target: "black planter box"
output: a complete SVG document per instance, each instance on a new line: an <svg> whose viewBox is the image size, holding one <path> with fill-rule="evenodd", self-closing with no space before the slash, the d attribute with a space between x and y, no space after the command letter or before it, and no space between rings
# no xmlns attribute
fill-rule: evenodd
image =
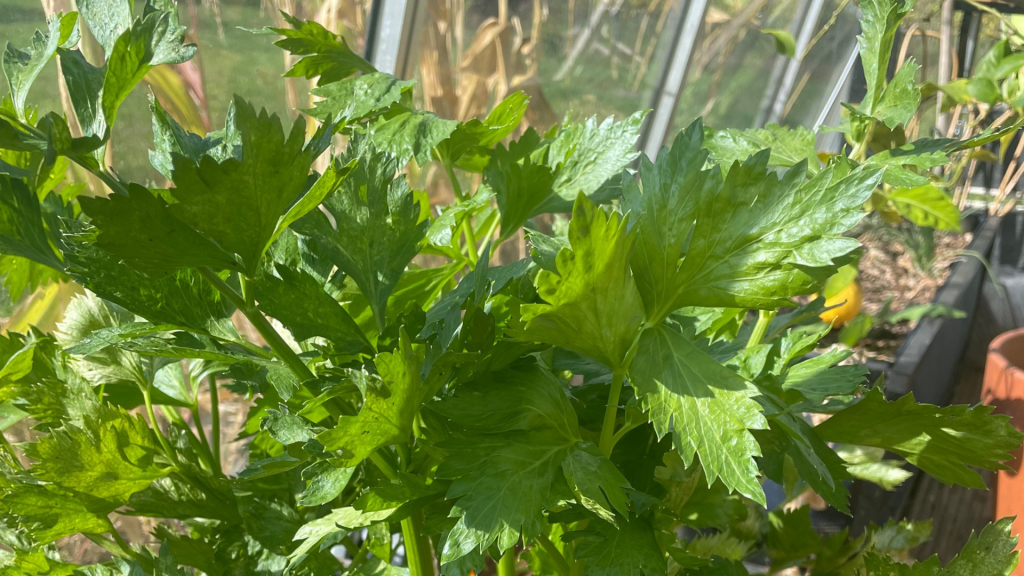
<svg viewBox="0 0 1024 576"><path fill-rule="evenodd" d="M974 329L986 326L975 326L979 304L983 297L990 301L997 292L987 278L986 263L973 256L965 256L954 267L946 281L935 295L933 302L947 305L965 312L965 318L927 318L918 323L897 352L895 362L873 362L868 365L874 378L884 375L886 396L891 400L913 392L916 401L943 406L950 404L960 373L960 365ZM915 467L907 466L915 474L891 493L876 485L861 481L854 482L851 490L852 532L857 534L869 523L881 524L889 519L904 517L920 473ZM1013 214L1005 218L991 217L979 218L974 228L975 235L966 250L986 258L994 269L1004 266L1020 269L1022 244L1024 237L1024 216Z"/></svg>

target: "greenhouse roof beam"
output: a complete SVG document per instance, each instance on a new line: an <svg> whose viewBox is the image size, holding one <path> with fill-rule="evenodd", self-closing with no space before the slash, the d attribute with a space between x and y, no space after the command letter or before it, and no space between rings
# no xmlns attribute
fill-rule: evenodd
<svg viewBox="0 0 1024 576"><path fill-rule="evenodd" d="M371 5L367 29L366 47L364 56L378 71L385 72L404 79L412 76L414 52L413 45L426 10L426 0L374 0Z"/></svg>
<svg viewBox="0 0 1024 576"><path fill-rule="evenodd" d="M679 97L683 89L691 57L708 8L708 0L690 0L675 39L670 61L664 73L663 80L656 94L653 109L646 131L646 136L642 141L642 150L653 159L663 144L672 124Z"/></svg>

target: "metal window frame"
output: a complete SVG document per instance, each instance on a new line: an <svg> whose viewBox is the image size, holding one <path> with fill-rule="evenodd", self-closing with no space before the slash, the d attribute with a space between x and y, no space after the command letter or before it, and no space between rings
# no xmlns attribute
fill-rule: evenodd
<svg viewBox="0 0 1024 576"><path fill-rule="evenodd" d="M684 15L679 21L669 62L663 70L662 78L656 91L652 107L653 111L649 116L640 140L640 148L649 158L654 158L664 143L672 124L679 98L683 90L692 54L709 6L709 0L688 0Z"/></svg>
<svg viewBox="0 0 1024 576"><path fill-rule="evenodd" d="M787 60L783 74L767 118L767 123L778 123L782 118L785 107L789 100L801 66L803 61L803 54L817 30L817 24L824 6L824 0L810 0L801 16L799 30L795 42L795 52L794 57Z"/></svg>
<svg viewBox="0 0 1024 576"><path fill-rule="evenodd" d="M364 56L378 71L388 73L403 79L410 79L415 74L415 49L427 10L426 0L373 0L368 19Z"/></svg>

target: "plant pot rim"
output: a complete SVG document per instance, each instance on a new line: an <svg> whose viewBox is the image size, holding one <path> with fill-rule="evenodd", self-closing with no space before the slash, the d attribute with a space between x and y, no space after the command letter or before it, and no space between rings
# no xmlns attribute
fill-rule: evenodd
<svg viewBox="0 0 1024 576"><path fill-rule="evenodd" d="M1001 370L1019 374L1024 378L1024 367L1018 365L1012 362L1002 353L1002 349L1008 342L1020 338L1024 338L1024 328L1018 328L1003 333L994 338L990 343L988 347L988 361L997 360L1002 364Z"/></svg>

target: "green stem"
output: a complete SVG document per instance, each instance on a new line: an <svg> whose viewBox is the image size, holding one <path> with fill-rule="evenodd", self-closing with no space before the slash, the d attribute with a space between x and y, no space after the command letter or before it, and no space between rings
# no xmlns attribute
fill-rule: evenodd
<svg viewBox="0 0 1024 576"><path fill-rule="evenodd" d="M774 318L777 312L776 310L759 310L759 314L758 319L749 338L746 348L752 348L760 344L764 338L766 334L771 322Z"/></svg>
<svg viewBox="0 0 1024 576"><path fill-rule="evenodd" d="M302 383L316 378L305 364L289 346L259 310L246 304L244 298L222 280L219 275L209 268L198 268L201 275L205 278L238 309L242 312L275 353Z"/></svg>
<svg viewBox="0 0 1024 576"><path fill-rule="evenodd" d="M565 558L552 541L547 536L540 534L535 539L548 554L552 559L555 565L556 570L560 576L570 576L570 572L571 568Z"/></svg>
<svg viewBox="0 0 1024 576"><path fill-rule="evenodd" d="M396 481L398 480L398 476L397 472L383 457L379 452L375 452L370 455L370 459L389 480Z"/></svg>
<svg viewBox="0 0 1024 576"><path fill-rule="evenodd" d="M221 458L221 441L219 409L219 396L215 375L209 375L211 426L211 440L212 456L216 473L223 476L223 470ZM197 414L197 423L201 428L201 423L199 423Z"/></svg>
<svg viewBox="0 0 1024 576"><path fill-rule="evenodd" d="M91 162L84 159L76 154L66 156L71 160L87 171L93 174L109 187L114 192L126 195L128 194L127 188L119 181L115 178L101 165L95 165L95 161ZM23 121L16 116L5 114L1 115L8 117L15 121L20 127L40 140L48 140L47 135L37 128Z"/></svg>
<svg viewBox="0 0 1024 576"><path fill-rule="evenodd" d="M425 542L420 530L420 514L418 513L401 520L401 526L407 561L410 571L410 576L433 576L434 571L432 554L428 542Z"/></svg>
<svg viewBox="0 0 1024 576"><path fill-rule="evenodd" d="M135 553L112 527L109 532L115 537L114 542L98 534L84 534L88 539L113 555L119 557L130 560L138 559Z"/></svg>
<svg viewBox="0 0 1024 576"><path fill-rule="evenodd" d="M153 431L172 465L178 468L179 464L176 455L166 438L160 430L153 408L151 397L151 385L140 386L144 399L145 408Z"/></svg>
<svg viewBox="0 0 1024 576"><path fill-rule="evenodd" d="M167 419L176 423L202 448L199 452L201 463L208 472L214 473L213 460L208 446L205 442L205 439L201 441L187 424L182 416L175 408L164 405L160 405L161 410ZM196 427L201 429L201 425Z"/></svg>
<svg viewBox="0 0 1024 576"><path fill-rule="evenodd" d="M467 215L462 222L461 229L466 239L467 255L470 261L470 268L474 268L479 257L477 252L476 239L471 220ZM467 199L463 191L453 168L449 162L442 159L441 164L442 162L454 193L457 205L463 203Z"/></svg>
<svg viewBox="0 0 1024 576"><path fill-rule="evenodd" d="M19 458L13 447L3 434L3 432L0 432L0 445L2 445L6 452L8 452L12 459L15 464L23 469L23 467Z"/></svg>
<svg viewBox="0 0 1024 576"><path fill-rule="evenodd" d="M198 410L196 406L189 407L189 411L195 424L196 434L199 440L212 457L212 451L211 446L205 432Z"/></svg>
<svg viewBox="0 0 1024 576"><path fill-rule="evenodd" d="M850 157L858 162L862 162L866 159L868 150L872 139L875 126L872 124L861 141L857 144L851 153Z"/></svg>
<svg viewBox="0 0 1024 576"><path fill-rule="evenodd" d="M614 372L603 421L600 436L599 447L602 453L606 456L610 456L613 445L614 432L617 415L618 404L624 378L624 371L620 369Z"/></svg>
<svg viewBox="0 0 1024 576"><path fill-rule="evenodd" d="M400 468L402 472L408 472L409 465L411 460L411 447L407 444L397 444L396 448L400 457Z"/></svg>
<svg viewBox="0 0 1024 576"><path fill-rule="evenodd" d="M249 279L243 274L238 274L241 295L242 299L245 303L247 308L254 308L254 299L252 293Z"/></svg>
<svg viewBox="0 0 1024 576"><path fill-rule="evenodd" d="M349 567L350 574L367 560L367 552L369 547L370 539L367 535L362 544L359 548L354 547L348 550L355 550L352 562ZM355 543L350 539L348 541L353 544Z"/></svg>
<svg viewBox="0 0 1024 576"><path fill-rule="evenodd" d="M463 220L461 227L466 238L467 255L470 261L471 268L475 268L479 258L476 242L477 242L474 232L470 216L468 214Z"/></svg>
<svg viewBox="0 0 1024 576"><path fill-rule="evenodd" d="M646 422L644 421L638 421L630 424L627 417L627 423L614 434L611 441L611 445L609 452L614 449L615 445L628 433Z"/></svg>
<svg viewBox="0 0 1024 576"><path fill-rule="evenodd" d="M447 175L451 184L457 203L463 203L466 199L453 168L447 161L442 161Z"/></svg>
<svg viewBox="0 0 1024 576"><path fill-rule="evenodd" d="M483 257L489 243L492 239L495 232L500 222L500 218L494 216L486 232L482 237L485 240L479 248L478 254L478 258ZM494 248L498 246L492 246L492 253Z"/></svg>
<svg viewBox="0 0 1024 576"><path fill-rule="evenodd" d="M135 557L135 552L128 544L114 527L112 523L110 525L110 533L113 539L121 550L127 553L131 556Z"/></svg>
<svg viewBox="0 0 1024 576"><path fill-rule="evenodd" d="M505 552L497 563L497 576L516 576L516 552L514 547Z"/></svg>

